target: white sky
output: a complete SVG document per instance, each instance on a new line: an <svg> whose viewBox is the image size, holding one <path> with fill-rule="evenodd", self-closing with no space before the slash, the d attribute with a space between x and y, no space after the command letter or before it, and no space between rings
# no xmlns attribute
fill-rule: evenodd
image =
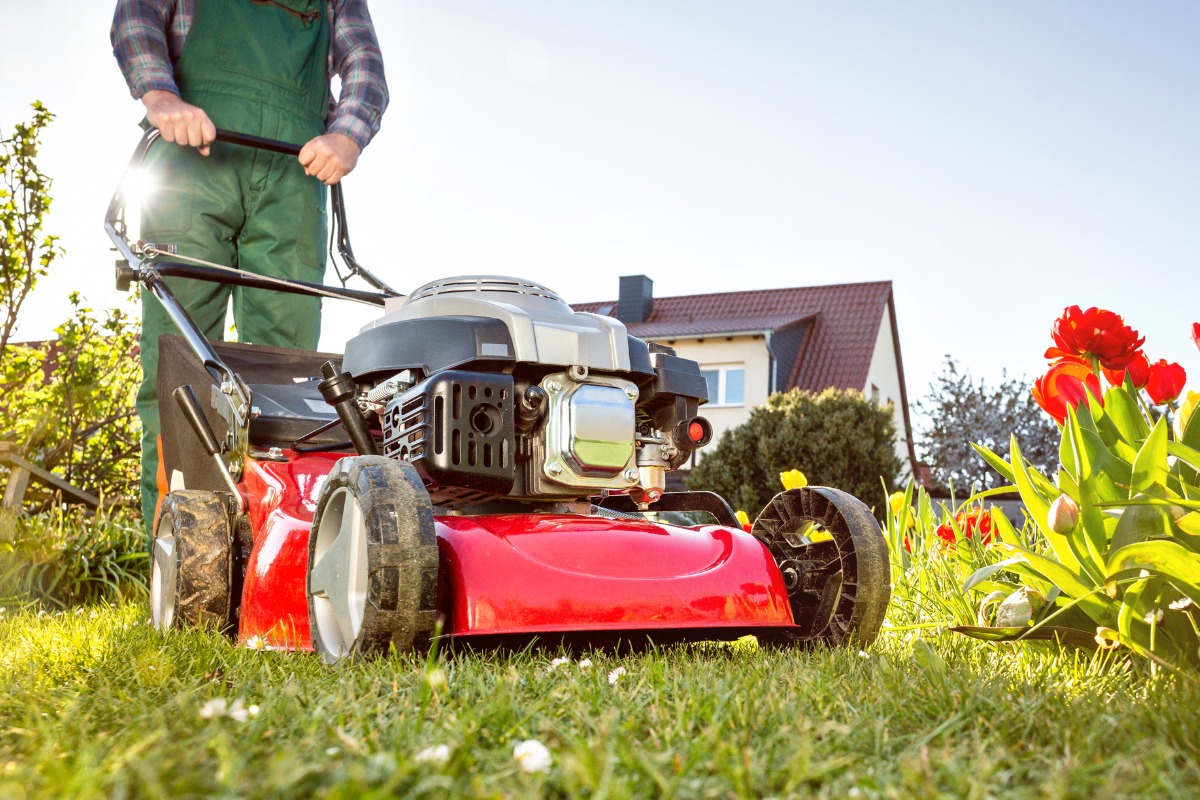
<svg viewBox="0 0 1200 800"><path fill-rule="evenodd" d="M1188 338L1189 324L1200 319L1200 5L1193 2L800 2L617 0L590 2L376 0L372 5L393 97L383 128L346 184L353 242L359 259L403 292L438 277L468 273L514 274L546 284L573 302L616 298L619 275L647 274L658 296L892 279L910 399L923 397L946 352L988 380L1041 371L1051 321L1068 304L1109 306L1146 335L1149 356L1182 362L1200 389L1200 355ZM101 222L108 198L137 140L141 107L127 93L107 42L113 2L0 0L6 24L0 27L0 131L28 118L35 98L57 113L41 157L56 197L46 230L61 236L68 255L37 291L20 333L42 338L67 315L66 293L79 288L96 307L121 303ZM338 350L368 309L329 303L323 347Z"/></svg>

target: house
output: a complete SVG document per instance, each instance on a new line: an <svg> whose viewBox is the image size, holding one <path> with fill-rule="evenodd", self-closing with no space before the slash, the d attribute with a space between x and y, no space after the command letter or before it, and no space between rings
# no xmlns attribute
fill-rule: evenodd
<svg viewBox="0 0 1200 800"><path fill-rule="evenodd" d="M709 402L700 411L714 427L714 437L745 421L753 407L764 402L769 394L794 388L818 392L830 387L861 390L867 398L881 405L893 404L897 431L897 451L907 475L914 474L916 462L891 281L886 281L655 298L651 279L643 275L620 277L618 300L575 304L574 310L613 316L624 323L633 336L674 347L680 356L698 361L709 384Z"/></svg>

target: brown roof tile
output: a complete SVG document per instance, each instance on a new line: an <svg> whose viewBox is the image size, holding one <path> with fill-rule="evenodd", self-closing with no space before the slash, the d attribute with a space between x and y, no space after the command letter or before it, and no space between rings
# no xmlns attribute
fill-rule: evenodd
<svg viewBox="0 0 1200 800"><path fill-rule="evenodd" d="M790 374L789 385L812 391L819 391L829 387L862 389L865 384L881 322L891 294L891 281L873 282L672 297L655 297L652 313L644 323L628 324L629 333L639 337L656 339L778 330L807 319L813 322L796 363L787 367ZM576 311L615 314L615 300L572 305Z"/></svg>

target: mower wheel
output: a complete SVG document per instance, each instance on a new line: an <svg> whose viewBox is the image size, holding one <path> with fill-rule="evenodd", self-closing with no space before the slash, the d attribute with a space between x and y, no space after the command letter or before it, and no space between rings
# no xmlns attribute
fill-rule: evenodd
<svg viewBox="0 0 1200 800"><path fill-rule="evenodd" d="M880 527L867 506L852 495L827 487L808 487L782 492L773 498L752 525L752 534L766 546L783 574L795 622L801 629L797 640L833 646L866 646L874 641L881 626L890 596L890 567L886 542Z"/></svg>
<svg viewBox="0 0 1200 800"><path fill-rule="evenodd" d="M388 651L391 645L401 652L429 643L436 619L438 552L431 500L415 468L404 462L380 456L355 456L338 460L321 490L310 535L307 588L311 633L314 649L330 664Z"/></svg>
<svg viewBox="0 0 1200 800"><path fill-rule="evenodd" d="M231 628L234 614L232 529L227 504L218 494L205 491L174 491L164 497L154 538L150 596L152 624L162 631L178 624L193 626L214 625L226 633Z"/></svg>

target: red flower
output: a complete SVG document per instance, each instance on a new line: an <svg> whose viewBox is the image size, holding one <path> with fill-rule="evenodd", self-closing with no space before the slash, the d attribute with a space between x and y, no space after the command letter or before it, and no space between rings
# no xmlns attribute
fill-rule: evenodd
<svg viewBox="0 0 1200 800"><path fill-rule="evenodd" d="M1146 385L1150 371L1150 363L1143 351L1138 351L1134 357L1124 369L1103 369L1103 373L1112 386L1123 386L1127 374L1132 382L1135 389L1141 389Z"/></svg>
<svg viewBox="0 0 1200 800"><path fill-rule="evenodd" d="M1192 339L1199 349L1200 347L1200 322L1192 323Z"/></svg>
<svg viewBox="0 0 1200 800"><path fill-rule="evenodd" d="M1145 387L1147 392L1154 404L1159 405L1171 402L1178 398L1186 382L1186 374L1184 368L1177 363L1168 363L1163 358L1151 365L1148 380Z"/></svg>
<svg viewBox="0 0 1200 800"><path fill-rule="evenodd" d="M1098 360L1101 366L1110 369L1122 369L1133 359L1146 339L1125 324L1121 316L1113 312L1093 307L1083 312L1078 305L1066 308L1060 318L1053 324L1051 333L1057 346L1047 350L1045 356L1050 360L1066 357L1082 358L1092 362Z"/></svg>
<svg viewBox="0 0 1200 800"><path fill-rule="evenodd" d="M1036 403L1061 425L1065 423L1068 404L1073 408L1086 401L1089 390L1098 403L1103 404L1099 380L1087 364L1079 360L1068 358L1061 358L1050 366L1046 374L1036 380L1032 392Z"/></svg>
<svg viewBox="0 0 1200 800"><path fill-rule="evenodd" d="M994 530L990 512L980 506L980 508L956 514L954 520L959 530L964 538L975 538L985 545L991 542ZM956 538L953 524L948 521L938 526L935 534L951 546L956 545Z"/></svg>

